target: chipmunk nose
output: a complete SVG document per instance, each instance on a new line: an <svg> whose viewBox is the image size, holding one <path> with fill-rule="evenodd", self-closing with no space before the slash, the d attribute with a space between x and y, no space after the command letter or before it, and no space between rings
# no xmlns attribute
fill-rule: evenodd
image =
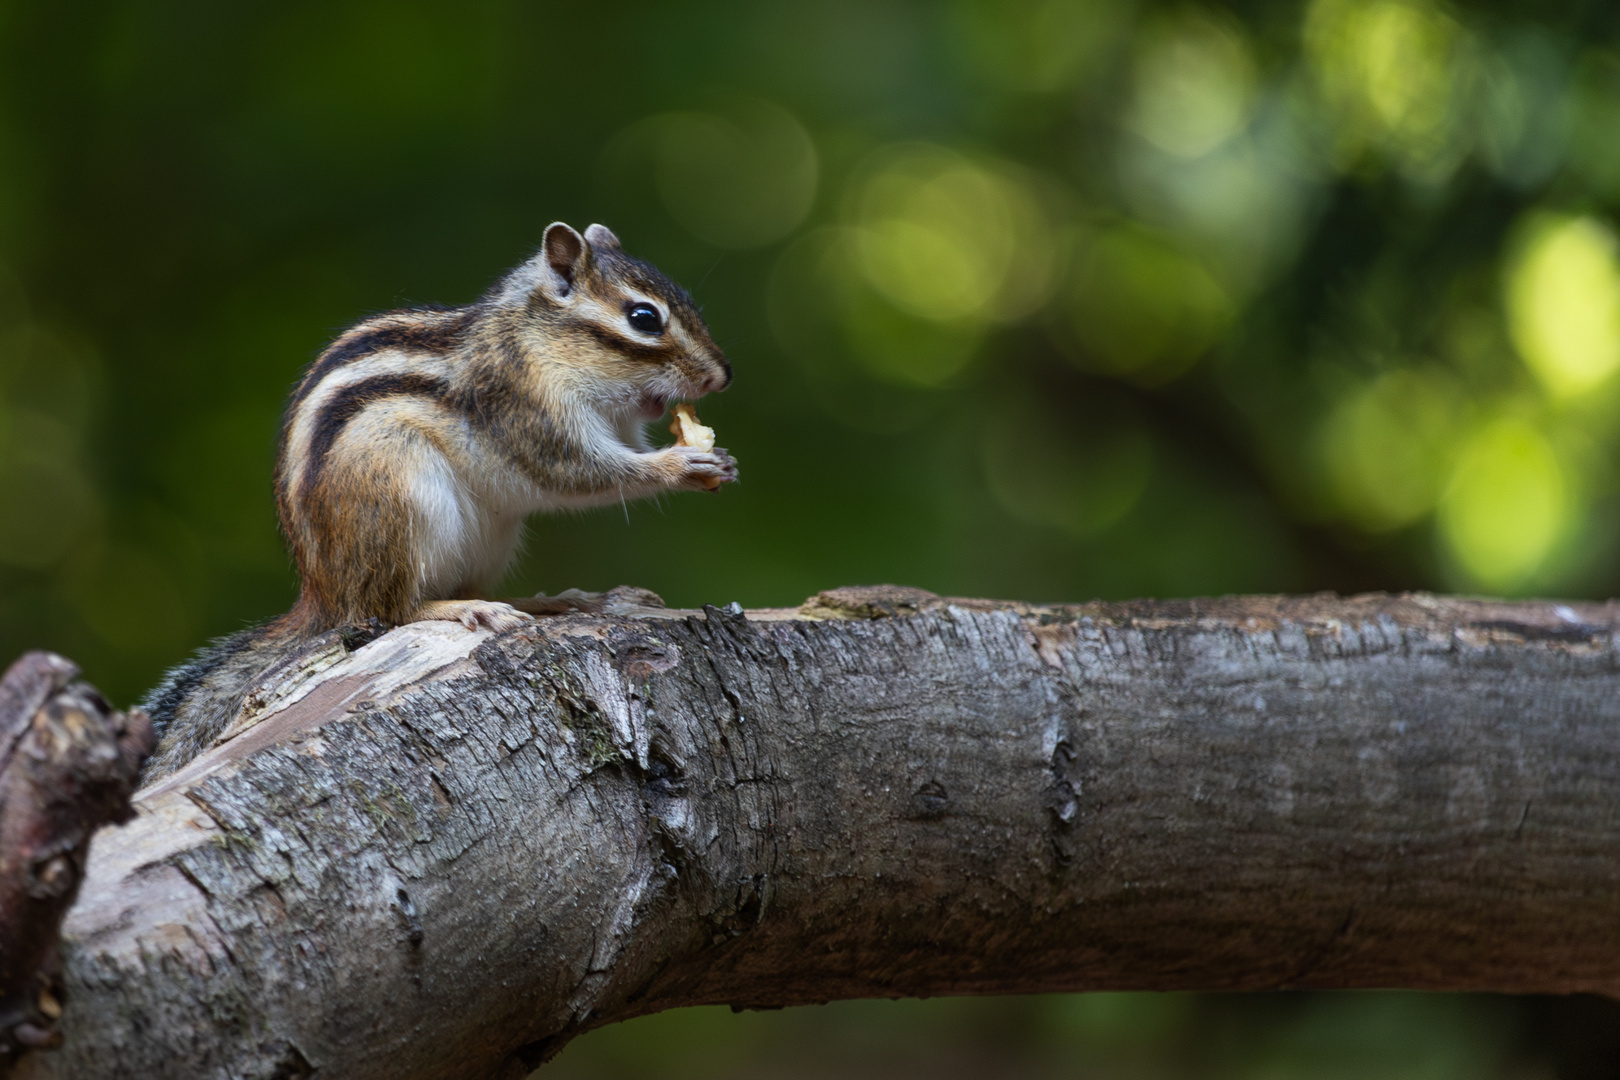
<svg viewBox="0 0 1620 1080"><path fill-rule="evenodd" d="M722 356L717 362L719 371L711 375L705 380L704 393L723 391L728 387L732 379L731 364Z"/></svg>

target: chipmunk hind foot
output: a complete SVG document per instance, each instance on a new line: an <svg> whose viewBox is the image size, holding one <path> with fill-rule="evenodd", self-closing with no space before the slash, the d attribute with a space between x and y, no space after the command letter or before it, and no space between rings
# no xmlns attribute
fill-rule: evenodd
<svg viewBox="0 0 1620 1080"><path fill-rule="evenodd" d="M416 610L409 621L451 621L460 623L470 631L489 630L500 634L532 620L532 616L510 604L502 601L474 599L427 601Z"/></svg>

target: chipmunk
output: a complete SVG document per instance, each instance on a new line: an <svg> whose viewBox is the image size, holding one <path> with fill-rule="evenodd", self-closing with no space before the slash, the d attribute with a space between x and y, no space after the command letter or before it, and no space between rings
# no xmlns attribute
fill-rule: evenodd
<svg viewBox="0 0 1620 1080"><path fill-rule="evenodd" d="M281 433L274 483L281 525L302 583L293 609L268 623L219 639L165 676L143 704L162 737L144 777L149 781L172 771L205 749L228 726L257 680L273 665L322 633L375 620L385 626L442 618L501 632L543 612L593 607L586 593L505 603L486 598L516 552L525 516L537 511L586 507L679 490L707 490L737 479L736 463L723 448L652 447L643 430L675 399L693 399L729 386L732 371L687 294L648 263L628 256L611 230L592 224L582 236L563 222L547 227L540 250L470 306L405 309L368 318L339 335L305 371L291 395Z"/></svg>

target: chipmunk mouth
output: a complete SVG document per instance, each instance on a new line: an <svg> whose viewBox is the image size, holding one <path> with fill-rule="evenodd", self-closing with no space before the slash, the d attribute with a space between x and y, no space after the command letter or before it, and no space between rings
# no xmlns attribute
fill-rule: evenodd
<svg viewBox="0 0 1620 1080"><path fill-rule="evenodd" d="M637 410L640 416L647 421L654 421L660 419L668 409L670 401L669 395L643 394L637 402Z"/></svg>
<svg viewBox="0 0 1620 1080"><path fill-rule="evenodd" d="M635 411L641 419L649 422L658 420L666 414L673 403L681 401L695 401L706 394L708 387L690 387L685 392L669 393L644 393L636 400Z"/></svg>

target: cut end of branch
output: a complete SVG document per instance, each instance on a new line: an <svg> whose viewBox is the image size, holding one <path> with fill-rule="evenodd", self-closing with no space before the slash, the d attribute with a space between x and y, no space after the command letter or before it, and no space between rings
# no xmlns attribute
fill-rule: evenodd
<svg viewBox="0 0 1620 1080"><path fill-rule="evenodd" d="M62 657L43 652L25 653L0 679L0 1075L6 1075L23 1053L58 1046L64 993L56 945L62 918L78 893L93 832L103 824L127 821L133 814L130 801L141 764L154 748L157 736L147 716L138 710L115 712L93 687L75 680L80 670Z"/></svg>

